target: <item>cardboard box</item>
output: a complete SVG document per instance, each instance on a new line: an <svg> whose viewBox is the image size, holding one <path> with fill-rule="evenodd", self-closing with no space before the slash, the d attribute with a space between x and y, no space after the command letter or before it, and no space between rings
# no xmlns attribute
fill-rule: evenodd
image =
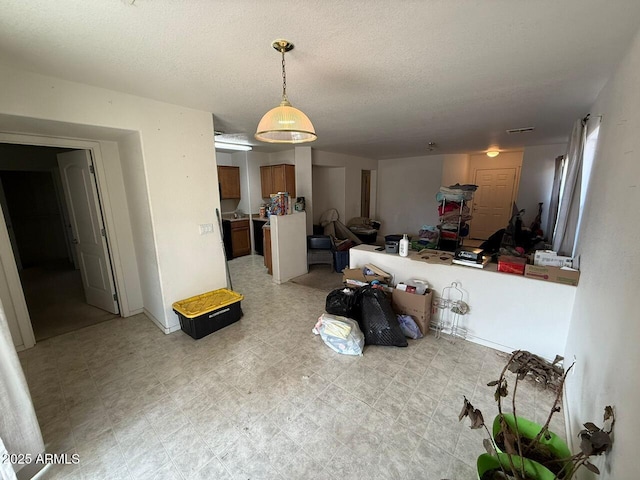
<svg viewBox="0 0 640 480"><path fill-rule="evenodd" d="M523 275L525 270L526 260L524 257L520 257L501 255L498 259L498 271L501 272L514 274Z"/></svg>
<svg viewBox="0 0 640 480"><path fill-rule="evenodd" d="M542 266L565 267L572 267L573 263L572 257L563 256L559 256L556 252L549 250L537 250L534 254L534 265Z"/></svg>
<svg viewBox="0 0 640 480"><path fill-rule="evenodd" d="M526 265L524 276L526 277L558 283L575 286L579 285L578 284L580 273L578 270L571 269L567 267L537 266L535 265Z"/></svg>
<svg viewBox="0 0 640 480"><path fill-rule="evenodd" d="M400 314L409 315L415 320L423 335L427 334L431 317L431 309L433 293L432 290L428 290L424 295L418 295L414 293L410 293L396 289L394 289L392 295L392 305L395 312Z"/></svg>
<svg viewBox="0 0 640 480"><path fill-rule="evenodd" d="M346 268L343 271L343 282L348 285L359 286L367 284L372 281L377 280L382 283L389 283L391 277L386 277L379 275L364 275L361 268L350 269Z"/></svg>

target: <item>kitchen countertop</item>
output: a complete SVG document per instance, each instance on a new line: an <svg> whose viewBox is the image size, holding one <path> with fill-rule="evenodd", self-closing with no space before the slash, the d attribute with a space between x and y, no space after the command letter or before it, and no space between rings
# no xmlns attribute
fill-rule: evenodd
<svg viewBox="0 0 640 480"><path fill-rule="evenodd" d="M233 214L223 214L222 217L223 220L227 220L231 222L235 222L245 220L249 220L250 216L246 214L244 214L238 217L239 218L234 218ZM261 217L260 218L258 214L252 214L251 216L251 220L256 220L266 222L270 221L268 217Z"/></svg>
<svg viewBox="0 0 640 480"><path fill-rule="evenodd" d="M232 215L227 214L223 214L222 217L223 220L227 220L233 222L245 220L249 220L249 216L247 215L243 215L237 218L233 218L235 217L231 214Z"/></svg>

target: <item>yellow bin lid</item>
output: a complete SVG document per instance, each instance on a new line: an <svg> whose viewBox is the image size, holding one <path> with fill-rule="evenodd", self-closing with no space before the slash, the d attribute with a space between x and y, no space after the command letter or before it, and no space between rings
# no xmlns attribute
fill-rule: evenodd
<svg viewBox="0 0 640 480"><path fill-rule="evenodd" d="M187 318L193 318L243 300L243 295L227 289L223 288L192 297L173 303L172 308Z"/></svg>

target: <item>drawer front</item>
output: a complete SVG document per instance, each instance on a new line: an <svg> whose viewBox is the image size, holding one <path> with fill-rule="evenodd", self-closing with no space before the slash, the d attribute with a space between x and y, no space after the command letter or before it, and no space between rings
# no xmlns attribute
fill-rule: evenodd
<svg viewBox="0 0 640 480"><path fill-rule="evenodd" d="M232 230L236 230L249 229L249 220L241 220L237 221L232 221L231 224L231 228Z"/></svg>

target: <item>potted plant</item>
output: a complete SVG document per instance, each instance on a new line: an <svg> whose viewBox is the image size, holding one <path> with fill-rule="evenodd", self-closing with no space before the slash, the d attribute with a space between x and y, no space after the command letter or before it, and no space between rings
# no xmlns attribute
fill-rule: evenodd
<svg viewBox="0 0 640 480"><path fill-rule="evenodd" d="M615 420L613 409L609 405L605 409L603 421L609 426L606 430L590 422L584 424L585 429L580 432L580 452L572 454L563 439L548 429L554 414L561 410L559 406L565 380L573 365L564 371L558 364L562 358L558 357L551 363L529 352L517 350L512 354L497 380L487 383L491 387L496 387L494 396L498 409L498 413L493 422L491 432L486 425L481 411L475 408L466 398L459 419L469 417L472 429L484 428L488 436L483 442L488 453L480 456L477 461L478 477L482 480L503 479L526 480L570 480L582 465L594 473L599 473L597 467L590 462L588 458L607 452L612 446L611 434ZM534 376L537 381L556 388L556 395L545 424L542 426L517 415L516 395L519 383L528 376ZM508 370L516 375L511 398L512 413L504 413L503 408L503 400L509 395L507 376Z"/></svg>

